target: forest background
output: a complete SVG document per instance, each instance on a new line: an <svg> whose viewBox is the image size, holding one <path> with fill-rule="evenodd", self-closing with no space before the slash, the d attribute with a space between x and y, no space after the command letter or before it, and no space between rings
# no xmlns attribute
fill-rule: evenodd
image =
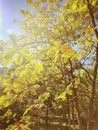
<svg viewBox="0 0 98 130"><path fill-rule="evenodd" d="M0 129L3 130L43 130L47 129L52 130L97 130L98 128L98 63L98 1L96 0L54 0L56 1L50 0L27 0L27 3L31 10L20 10L20 14L23 16L23 20L14 20L14 23L19 26L21 30L21 34L14 33L9 35L8 40L0 40L0 63L2 67L0 77Z"/></svg>

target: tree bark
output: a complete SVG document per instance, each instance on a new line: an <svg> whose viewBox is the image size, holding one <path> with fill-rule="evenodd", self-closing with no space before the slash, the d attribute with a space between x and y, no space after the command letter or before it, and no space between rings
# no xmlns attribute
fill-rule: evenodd
<svg viewBox="0 0 98 130"><path fill-rule="evenodd" d="M77 112L77 118L80 130L83 130L83 127L82 126L80 114L79 105L77 94L77 88L75 88L74 83L75 83L74 78L75 80L75 77L73 73L74 70L73 69L72 63L69 57L70 70L70 73L73 80L73 89L72 87L73 92L73 96L77 98L74 99L75 107L75 108Z"/></svg>
<svg viewBox="0 0 98 130"><path fill-rule="evenodd" d="M91 130L93 117L94 106L94 102L96 91L96 80L97 76L98 64L98 41L96 44L96 52L95 56L96 58L94 68L93 74L94 73L92 84L92 91L90 99L89 108L88 119L87 126L87 130ZM92 6L89 0L87 0L87 4L89 12L91 19L92 24L94 28L96 38L98 39L98 31L96 27L96 23L94 18L94 14L92 8Z"/></svg>
<svg viewBox="0 0 98 130"><path fill-rule="evenodd" d="M75 122L75 116L74 107L74 103L73 99L71 103L72 107L72 120L73 130L76 130L75 125L76 125ZM73 97L73 96L72 95L72 97Z"/></svg>
<svg viewBox="0 0 98 130"><path fill-rule="evenodd" d="M69 130L71 130L71 118L70 115L71 117L70 112L70 106L69 95L67 95L67 107L68 119L68 124Z"/></svg>

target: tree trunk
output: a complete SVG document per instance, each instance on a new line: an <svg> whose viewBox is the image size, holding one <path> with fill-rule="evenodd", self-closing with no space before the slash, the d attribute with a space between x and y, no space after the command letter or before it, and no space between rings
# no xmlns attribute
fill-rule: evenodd
<svg viewBox="0 0 98 130"><path fill-rule="evenodd" d="M72 83L73 87L72 89L73 91L73 96L75 97L74 101L75 105L75 108L77 112L77 118L80 130L83 130L83 127L82 126L80 114L79 105L77 94L77 87L76 89L74 85L75 81L74 82L75 77L73 73L73 68L72 63L69 57L70 70L70 73L73 80L73 85Z"/></svg>
<svg viewBox="0 0 98 130"><path fill-rule="evenodd" d="M67 107L68 119L68 124L69 130L71 130L71 124L70 111L70 106L69 95L67 95Z"/></svg>
<svg viewBox="0 0 98 130"><path fill-rule="evenodd" d="M91 130L93 117L94 106L94 102L96 91L96 80L97 76L98 62L98 41L96 44L96 55L95 53L96 57L94 69L94 73L92 85L92 91L89 105L88 122L87 123L87 130ZM96 37L98 40L98 31L96 27L96 23L94 18L94 14L92 8L92 6L89 0L87 0L87 4L89 12L91 19L92 25L93 25Z"/></svg>
<svg viewBox="0 0 98 130"><path fill-rule="evenodd" d="M77 112L77 118L80 130L83 130L81 119L80 113L78 100L77 95L77 90L74 89L74 94L75 100L74 98L75 103L75 107Z"/></svg>
<svg viewBox="0 0 98 130"><path fill-rule="evenodd" d="M67 113L66 109L67 105L68 104L64 103L63 108L63 115L64 123L66 123L65 125L67 128Z"/></svg>
<svg viewBox="0 0 98 130"><path fill-rule="evenodd" d="M72 120L73 130L76 130L75 125L76 125L75 122L75 117L74 108L74 104L73 99L71 103L72 105ZM73 96L72 95L72 97L73 97Z"/></svg>

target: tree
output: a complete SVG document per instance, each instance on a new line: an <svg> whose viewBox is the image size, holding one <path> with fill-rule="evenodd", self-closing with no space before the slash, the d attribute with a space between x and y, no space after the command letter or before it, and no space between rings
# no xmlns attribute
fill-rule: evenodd
<svg viewBox="0 0 98 130"><path fill-rule="evenodd" d="M29 127L26 129L32 129L34 123L39 123L43 122L43 117L46 124L51 123L50 119L50 115L53 115L53 117L61 115L64 120L65 125L70 129L76 130L77 126L76 119L80 130L84 130L85 129L90 130L93 126L95 108L96 108L97 91L96 87L97 83L97 75L98 49L97 44L98 40L97 27L97 0L91 1L87 0L87 1L78 0L73 2L72 0L62 1L58 0L54 1L47 0L35 1L27 0L27 3L33 8L33 12L31 11L21 10L20 12L25 19L22 21L15 21L20 27L22 31L21 36L11 35L9 37L9 41L5 42L1 41L1 50L0 57L2 66L7 66L7 72L5 75L1 75L2 85L3 90L0 98L2 101L1 106L5 100L7 105L6 105L1 108L5 114L9 109L12 113L11 117L12 116L16 115L15 119L20 122L21 120L24 127ZM21 109L23 106L22 112L22 116L16 111ZM15 112L12 106L17 104L17 108ZM41 120L37 120L36 116L41 117ZM83 114L85 114L85 118L84 119ZM3 113L1 120L4 116ZM86 114L84 113L88 113L88 117ZM83 123L86 125L83 127ZM11 102L8 101L11 100Z"/></svg>

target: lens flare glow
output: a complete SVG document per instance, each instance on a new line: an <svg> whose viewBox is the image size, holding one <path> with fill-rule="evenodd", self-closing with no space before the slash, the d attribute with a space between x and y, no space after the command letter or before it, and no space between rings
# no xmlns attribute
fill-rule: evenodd
<svg viewBox="0 0 98 130"><path fill-rule="evenodd" d="M3 3L1 3L5 0L0 0L0 41L2 39L3 29Z"/></svg>

